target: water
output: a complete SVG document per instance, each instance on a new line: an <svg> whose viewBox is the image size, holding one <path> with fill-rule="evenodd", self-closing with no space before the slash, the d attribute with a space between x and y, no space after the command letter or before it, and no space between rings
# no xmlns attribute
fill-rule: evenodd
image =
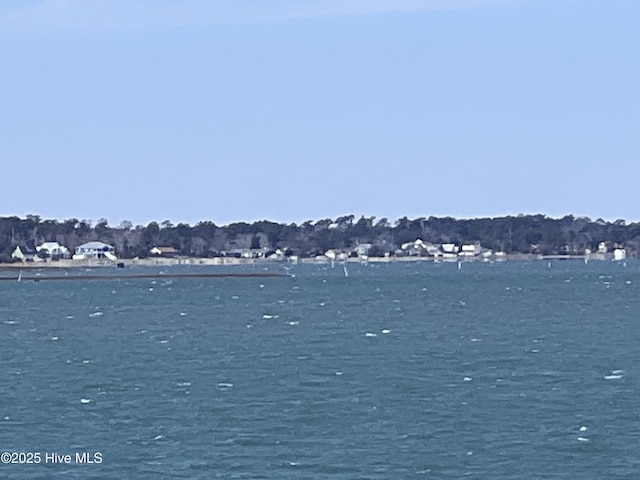
<svg viewBox="0 0 640 480"><path fill-rule="evenodd" d="M549 269L546 262L487 264L419 264L349 265L347 279L341 266L291 266L288 278L178 278L0 282L0 451L41 453L41 463L0 465L2 479L56 478L327 479L451 478L570 479L630 478L640 470L640 405L638 365L640 293L640 263L554 262ZM75 452L101 453L101 463L76 465ZM44 463L46 454L72 455L72 464Z"/></svg>

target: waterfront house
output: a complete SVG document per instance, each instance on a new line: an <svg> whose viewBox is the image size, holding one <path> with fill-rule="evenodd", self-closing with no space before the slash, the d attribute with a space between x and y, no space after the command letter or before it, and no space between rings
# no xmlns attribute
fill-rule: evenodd
<svg viewBox="0 0 640 480"><path fill-rule="evenodd" d="M616 261L622 261L626 260L626 250L623 248L615 248L613 252L613 260Z"/></svg>
<svg viewBox="0 0 640 480"><path fill-rule="evenodd" d="M463 244L459 253L460 256L467 257L472 257L476 256L480 254L482 250L481 246L478 242L474 244Z"/></svg>
<svg viewBox="0 0 640 480"><path fill-rule="evenodd" d="M442 252L442 256L441 257L443 261L456 261L458 258L459 246L452 243L443 243L440 248Z"/></svg>
<svg viewBox="0 0 640 480"><path fill-rule="evenodd" d="M43 258L59 259L64 258L70 258L70 253L67 247L61 245L57 242L45 242L41 245L36 247L39 256Z"/></svg>
<svg viewBox="0 0 640 480"><path fill-rule="evenodd" d="M403 254L407 256L425 256L427 255L436 257L440 255L439 249L429 242L425 242L420 239L417 239L413 242L408 242L401 245L401 249Z"/></svg>
<svg viewBox="0 0 640 480"><path fill-rule="evenodd" d="M76 247L73 259L98 259L107 258L112 259L115 257L114 252L114 247L99 241L92 241Z"/></svg>
<svg viewBox="0 0 640 480"><path fill-rule="evenodd" d="M371 249L372 245L371 243L365 243L361 244L358 244L353 250L353 252L356 256L360 258L367 257L368 255L369 250Z"/></svg>
<svg viewBox="0 0 640 480"><path fill-rule="evenodd" d="M24 262L33 262L37 257L37 251L36 249L26 245L18 245L14 250L11 255L12 259L17 260Z"/></svg>
<svg viewBox="0 0 640 480"><path fill-rule="evenodd" d="M148 252L153 256L159 257L170 258L177 257L179 254L178 250L170 246L155 246Z"/></svg>

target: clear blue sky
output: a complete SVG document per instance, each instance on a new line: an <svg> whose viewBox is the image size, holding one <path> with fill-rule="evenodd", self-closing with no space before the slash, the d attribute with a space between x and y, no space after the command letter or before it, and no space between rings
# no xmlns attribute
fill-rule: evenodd
<svg viewBox="0 0 640 480"><path fill-rule="evenodd" d="M175 223L211 220L219 224L263 219L292 223L350 214L395 218L437 215L463 217L540 213L556 217L568 214L640 221L640 2L636 0L228 0L137 1L117 0L4 0L0 5L0 161L3 180L0 189L0 216L38 214L45 218L108 219L112 226L126 219L138 224L169 219Z"/></svg>

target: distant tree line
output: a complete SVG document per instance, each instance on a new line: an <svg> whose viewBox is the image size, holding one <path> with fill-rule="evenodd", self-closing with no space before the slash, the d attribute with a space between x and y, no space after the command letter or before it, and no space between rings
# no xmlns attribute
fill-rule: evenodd
<svg viewBox="0 0 640 480"><path fill-rule="evenodd" d="M596 251L600 242L607 241L609 247L624 246L633 254L640 251L640 223L627 223L623 220L610 222L569 215L559 219L550 218L544 215L522 215L493 218L459 219L448 217L423 217L412 219L404 217L391 222L387 218L344 216L300 223L284 224L264 220L252 223L238 222L221 227L207 220L192 226L182 223L175 225L168 220L135 226L129 220L113 227L103 218L94 224L89 220L68 219L62 220L41 219L37 214L24 217L0 217L0 261L9 261L12 250L18 245L56 241L72 250L82 243L97 240L113 245L121 258L147 257L153 246L172 246L182 255L196 257L216 257L240 249L280 249L288 254L304 257L313 257L330 249L349 250L360 244L371 243L370 256L395 254L403 244L418 239L435 244L448 243L462 244L479 242L484 248L511 253L568 254L583 254L586 248Z"/></svg>

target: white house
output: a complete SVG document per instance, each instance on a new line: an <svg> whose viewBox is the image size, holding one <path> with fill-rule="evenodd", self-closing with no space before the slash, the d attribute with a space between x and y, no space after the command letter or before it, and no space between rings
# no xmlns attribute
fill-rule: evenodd
<svg viewBox="0 0 640 480"><path fill-rule="evenodd" d="M332 249L328 249L324 254L326 257L332 261L334 261L335 260L337 256L337 252L334 250Z"/></svg>
<svg viewBox="0 0 640 480"><path fill-rule="evenodd" d="M475 256L480 254L482 250L481 246L478 242L474 244L463 244L461 248L461 252L459 252L459 255L467 257Z"/></svg>
<svg viewBox="0 0 640 480"><path fill-rule="evenodd" d="M37 251L29 246L22 245L18 245L14 250L11 255L12 259L19 260L23 262L28 261L33 261L37 259Z"/></svg>
<svg viewBox="0 0 640 480"><path fill-rule="evenodd" d="M417 239L413 242L408 242L401 245L401 249L405 255L412 256L420 256L425 254L432 256L439 256L439 249L429 242L425 242L420 239Z"/></svg>
<svg viewBox="0 0 640 480"><path fill-rule="evenodd" d="M372 244L368 243L364 243L356 246L353 250L358 257L365 257L369 254L368 253L372 246Z"/></svg>
<svg viewBox="0 0 640 480"><path fill-rule="evenodd" d="M613 254L613 260L616 261L622 261L626 260L626 250L622 248L615 248Z"/></svg>
<svg viewBox="0 0 640 480"><path fill-rule="evenodd" d="M107 258L112 260L116 258L114 254L114 247L98 241L92 241L76 247L73 259L81 259L92 258L96 259Z"/></svg>
<svg viewBox="0 0 640 480"><path fill-rule="evenodd" d="M155 246L148 252L152 255L162 257L175 257L179 255L179 252L174 248L170 246Z"/></svg>
<svg viewBox="0 0 640 480"><path fill-rule="evenodd" d="M448 254L457 254L460 248L456 245L451 243L443 243L441 246L443 253Z"/></svg>
<svg viewBox="0 0 640 480"><path fill-rule="evenodd" d="M41 245L36 247L37 252L41 255L43 254L48 257L53 258L70 258L70 253L67 247L61 245L57 242L45 242Z"/></svg>

